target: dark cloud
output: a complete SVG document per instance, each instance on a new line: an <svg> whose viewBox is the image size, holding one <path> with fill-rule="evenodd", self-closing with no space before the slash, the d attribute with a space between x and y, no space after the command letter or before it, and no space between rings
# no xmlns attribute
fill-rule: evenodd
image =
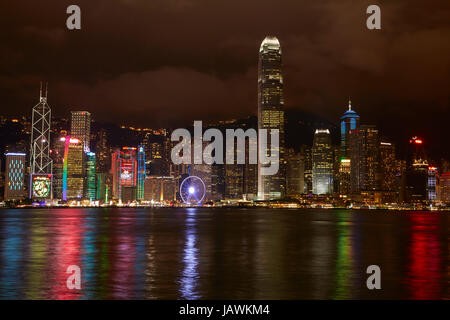
<svg viewBox="0 0 450 320"><path fill-rule="evenodd" d="M314 112L335 122L346 106L346 101L350 95L364 122L378 124L389 134L407 134L421 131L433 138L442 136L440 129L449 110L450 56L450 3L446 1L369 1L231 0L136 0L44 1L18 1L1 6L0 35L2 40L0 48L0 91L3 113L29 113L36 100L39 79L50 81L50 102L56 115L64 115L71 109L85 108L92 111L96 119L145 125L177 124L184 121L240 117L256 112L257 55L260 42L268 34L277 35L282 45L284 69L286 106ZM366 9L369 4L380 4L382 11L382 31L370 31L365 27ZM65 30L66 6L76 3L82 9L82 31ZM421 116L425 110L428 117Z"/></svg>

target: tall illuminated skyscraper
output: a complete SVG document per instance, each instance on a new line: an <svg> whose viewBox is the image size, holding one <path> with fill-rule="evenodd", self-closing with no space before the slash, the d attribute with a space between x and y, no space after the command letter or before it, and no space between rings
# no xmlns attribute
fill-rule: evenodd
<svg viewBox="0 0 450 320"><path fill-rule="evenodd" d="M60 140L65 139L65 149L63 169L63 200L76 199L82 199L84 192L84 180L83 153L83 144L79 139L68 136Z"/></svg>
<svg viewBox="0 0 450 320"><path fill-rule="evenodd" d="M395 146L392 142L381 141L379 146L380 152L380 179L381 177L380 186L381 190L386 191L398 191L396 180L397 180L397 170L396 163Z"/></svg>
<svg viewBox="0 0 450 320"><path fill-rule="evenodd" d="M351 130L349 136L349 150L351 162L351 191L356 194L362 191L379 190L379 169L380 141L378 129L372 125L363 125L358 128L360 129Z"/></svg>
<svg viewBox="0 0 450 320"><path fill-rule="evenodd" d="M436 201L437 199L437 188L438 174L438 170L436 167L430 166L428 169L427 190L427 200L430 201Z"/></svg>
<svg viewBox="0 0 450 320"><path fill-rule="evenodd" d="M341 118L341 159L350 159L349 150L349 134L350 130L354 130L359 128L360 118L358 114L353 110L352 111L351 101L349 100L348 110L344 114Z"/></svg>
<svg viewBox="0 0 450 320"><path fill-rule="evenodd" d="M88 111L71 111L71 129L70 133L72 138L77 138L83 142L83 146L84 152L90 152L90 137L91 115Z"/></svg>
<svg viewBox="0 0 450 320"><path fill-rule="evenodd" d="M50 157L50 140L51 118L51 109L47 102L48 84L45 91L45 97L42 93L42 84L41 82L40 95L40 102L33 108L32 113L31 141L30 152L30 178L29 197L39 199L50 199L52 196L52 160Z"/></svg>
<svg viewBox="0 0 450 320"><path fill-rule="evenodd" d="M49 155L50 145L51 109L47 102L47 94L48 90L45 91L45 97L42 93L42 84L41 82L40 97L39 103L32 109L32 126L31 135L30 158L30 164L31 174L39 173L52 174L52 161Z"/></svg>
<svg viewBox="0 0 450 320"><path fill-rule="evenodd" d="M7 153L6 155L5 179L4 198L6 201L11 200L19 200L24 198L24 186L25 164L25 153Z"/></svg>
<svg viewBox="0 0 450 320"><path fill-rule="evenodd" d="M279 150L271 149L271 144L268 142L266 153L268 155L279 151L279 171L274 175L261 175L261 169L264 165L258 162L258 199L263 200L275 199L283 197L285 193L285 184L284 133L284 114L283 85L281 51L280 43L276 37L267 36L261 44L259 52L258 81L258 129L268 129L268 137L270 137L270 131L274 129L279 129Z"/></svg>
<svg viewBox="0 0 450 320"><path fill-rule="evenodd" d="M333 152L331 144L331 137L328 129L317 129L315 132L312 150L312 174L313 194L332 194L333 172Z"/></svg>

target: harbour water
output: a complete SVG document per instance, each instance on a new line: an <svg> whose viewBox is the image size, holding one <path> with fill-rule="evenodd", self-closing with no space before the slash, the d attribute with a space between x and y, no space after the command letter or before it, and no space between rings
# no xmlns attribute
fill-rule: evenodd
<svg viewBox="0 0 450 320"><path fill-rule="evenodd" d="M0 299L450 299L450 214L446 212L421 212L361 210L290 209L160 208L150 209L132 208L42 208L38 209L0 209ZM378 265L381 269L381 290L368 290L366 286L367 275L366 270L369 265ZM81 290L67 288L67 268L70 264L81 267Z"/></svg>

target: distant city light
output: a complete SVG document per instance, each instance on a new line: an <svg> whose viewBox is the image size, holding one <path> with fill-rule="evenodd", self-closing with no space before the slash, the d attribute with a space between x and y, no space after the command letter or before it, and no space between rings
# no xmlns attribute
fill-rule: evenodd
<svg viewBox="0 0 450 320"><path fill-rule="evenodd" d="M7 153L4 155L9 156L24 156L27 154L23 153Z"/></svg>

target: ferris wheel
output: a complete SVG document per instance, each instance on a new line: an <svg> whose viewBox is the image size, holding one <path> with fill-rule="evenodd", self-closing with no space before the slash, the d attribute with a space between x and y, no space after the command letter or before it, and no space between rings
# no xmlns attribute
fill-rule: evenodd
<svg viewBox="0 0 450 320"><path fill-rule="evenodd" d="M200 205L204 199L206 192L206 188L204 183L200 177L194 176L189 176L183 180L180 186L180 195L184 203L191 205Z"/></svg>

